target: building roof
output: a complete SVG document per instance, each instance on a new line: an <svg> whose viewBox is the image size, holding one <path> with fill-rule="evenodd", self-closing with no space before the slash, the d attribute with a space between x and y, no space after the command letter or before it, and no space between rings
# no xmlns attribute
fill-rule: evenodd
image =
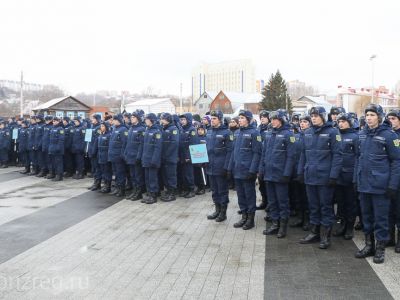
<svg viewBox="0 0 400 300"><path fill-rule="evenodd" d="M202 99L205 94L207 94L209 99L212 101L213 101L218 94L218 92L212 91L207 91L203 92L199 98L194 102L194 105L196 105L199 100Z"/></svg>
<svg viewBox="0 0 400 300"><path fill-rule="evenodd" d="M129 106L149 106L154 105L168 101L172 103L171 99L169 98L148 98L150 99L145 98L147 99L142 99L126 104L127 108Z"/></svg>
<svg viewBox="0 0 400 300"><path fill-rule="evenodd" d="M256 103L261 102L262 98L263 98L262 94L258 93L249 93L229 92L224 92L224 93L229 100L233 103L243 104L250 103Z"/></svg>
<svg viewBox="0 0 400 300"><path fill-rule="evenodd" d="M74 97L72 96L66 96L64 97L56 98L48 101L39 105L32 109L33 110L44 110L48 109L53 106L69 98L71 98L76 101L90 109L91 108L87 105L83 103Z"/></svg>

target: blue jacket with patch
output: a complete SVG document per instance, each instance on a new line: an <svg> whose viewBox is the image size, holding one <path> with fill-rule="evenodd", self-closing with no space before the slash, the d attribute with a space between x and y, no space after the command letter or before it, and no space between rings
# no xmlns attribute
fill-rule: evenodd
<svg viewBox="0 0 400 300"><path fill-rule="evenodd" d="M77 154L84 154L85 152L86 144L85 139L86 129L84 126L80 125L74 127L70 129L70 132L72 136L71 152Z"/></svg>
<svg viewBox="0 0 400 300"><path fill-rule="evenodd" d="M235 132L234 139L233 148L228 170L231 171L235 179L246 179L250 174L257 174L259 169L259 165L262 149L261 135L254 125L250 125L246 127L241 127Z"/></svg>
<svg viewBox="0 0 400 300"><path fill-rule="evenodd" d="M230 158L232 153L233 141L233 135L227 127L226 125L220 125L218 128L210 127L207 132L206 137L206 143L209 161L207 168L207 175L223 175L229 168Z"/></svg>
<svg viewBox="0 0 400 300"><path fill-rule="evenodd" d="M304 175L304 184L315 185L327 185L330 179L337 180L342 166L342 158L340 154L341 138L338 129L334 128L330 122L328 122L319 127L313 126L305 131L302 143L302 152L300 158L298 169L298 175Z"/></svg>
<svg viewBox="0 0 400 300"><path fill-rule="evenodd" d="M154 125L146 129L144 137L144 143L142 157L142 166L148 168L159 168L161 164L162 140L162 134L157 124Z"/></svg>
<svg viewBox="0 0 400 300"><path fill-rule="evenodd" d="M295 163L295 159L296 149L295 145L296 141L295 137L288 124L285 124L279 128L274 128L265 134L262 153L259 170L259 174L263 174L264 181L279 182L283 182L283 177L291 177Z"/></svg>
<svg viewBox="0 0 400 300"><path fill-rule="evenodd" d="M340 130L341 136L342 141L340 151L342 158L342 166L338 180L338 184L346 186L353 184L354 171L357 154L358 134L354 128L350 128L345 130Z"/></svg>
<svg viewBox="0 0 400 300"><path fill-rule="evenodd" d="M97 145L98 138L100 134L100 124L92 124L91 127L93 128L85 130L92 130L92 132L91 141L89 142L88 149L88 156L91 158L96 157L98 148Z"/></svg>
<svg viewBox="0 0 400 300"><path fill-rule="evenodd" d="M359 137L357 151L358 157L356 162L355 179L357 183L358 191L363 193L380 194L384 194L387 188L397 190L399 186L400 176L400 142L396 133L386 124L383 124L372 130L367 126L359 133Z"/></svg>
<svg viewBox="0 0 400 300"><path fill-rule="evenodd" d="M192 114L190 113L186 113L185 115L187 120L187 124L184 126L182 126L182 130L180 135L179 148L179 159L181 163L186 163L186 160L191 158L189 148L190 144L191 145L199 144L196 130L192 124Z"/></svg>
<svg viewBox="0 0 400 300"><path fill-rule="evenodd" d="M170 124L163 128L162 129L162 142L163 140L162 149L162 163L171 164L176 164L178 163L179 147L179 142L180 136L178 128L173 124Z"/></svg>
<svg viewBox="0 0 400 300"><path fill-rule="evenodd" d="M53 127L53 125L51 124L45 124L43 128L42 143L42 150L43 152L47 152L48 150L50 139L50 132Z"/></svg>
<svg viewBox="0 0 400 300"><path fill-rule="evenodd" d="M126 125L120 125L118 126L113 126L113 129L111 134L108 152L108 160L111 162L117 162L124 159L124 153L127 141L128 133L128 129L124 126Z"/></svg>
<svg viewBox="0 0 400 300"><path fill-rule="evenodd" d="M129 129L126 147L125 146L124 156L125 162L130 165L134 165L136 162L136 160L141 160L142 153L143 151L143 147L145 127L140 123L139 123L135 125L131 125L131 128Z"/></svg>
<svg viewBox="0 0 400 300"><path fill-rule="evenodd" d="M65 130L61 124L57 125L59 126L52 126L52 129L50 130L49 137L49 144L48 151L50 155L63 155L65 147L64 143L65 139Z"/></svg>

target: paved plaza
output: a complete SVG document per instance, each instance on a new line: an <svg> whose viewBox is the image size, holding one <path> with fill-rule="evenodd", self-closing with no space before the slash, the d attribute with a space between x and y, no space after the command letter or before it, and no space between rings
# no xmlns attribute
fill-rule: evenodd
<svg viewBox="0 0 400 300"><path fill-rule="evenodd" d="M324 251L318 249L318 245L300 245L296 242L305 233L299 229L290 229L286 239L279 240L275 237L264 237L261 232L265 228L264 213L256 212L256 228L248 231L233 228L233 223L239 219L236 195L231 190L228 220L222 223L207 220L205 215L213 209L210 193L190 199L181 198L173 202L148 205L88 191L91 179L78 180L68 179L57 183L44 179L20 175L17 168L0 169L0 299L7 299L354 299L400 299L400 255L394 253L393 247L387 249L386 262L382 265L374 265L370 259L356 260L353 255L358 246L363 246L362 237L359 232L353 242L334 237L332 248Z"/></svg>

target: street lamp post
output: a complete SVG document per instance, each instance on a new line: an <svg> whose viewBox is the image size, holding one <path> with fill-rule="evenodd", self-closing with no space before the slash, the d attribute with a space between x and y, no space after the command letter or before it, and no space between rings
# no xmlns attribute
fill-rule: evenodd
<svg viewBox="0 0 400 300"><path fill-rule="evenodd" d="M371 103L374 103L374 61L377 56L378 55L374 54L368 59L371 61L371 81L372 85L371 94Z"/></svg>

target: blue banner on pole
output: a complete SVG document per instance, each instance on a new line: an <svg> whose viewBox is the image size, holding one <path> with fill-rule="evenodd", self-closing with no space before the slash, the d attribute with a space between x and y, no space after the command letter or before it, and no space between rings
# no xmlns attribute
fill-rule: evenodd
<svg viewBox="0 0 400 300"><path fill-rule="evenodd" d="M196 145L190 145L189 147L191 158L192 164L196 164L207 163L209 162L206 144L198 144Z"/></svg>
<svg viewBox="0 0 400 300"><path fill-rule="evenodd" d="M92 131L94 130L90 129L86 129L85 136L85 142L91 142L92 138Z"/></svg>

